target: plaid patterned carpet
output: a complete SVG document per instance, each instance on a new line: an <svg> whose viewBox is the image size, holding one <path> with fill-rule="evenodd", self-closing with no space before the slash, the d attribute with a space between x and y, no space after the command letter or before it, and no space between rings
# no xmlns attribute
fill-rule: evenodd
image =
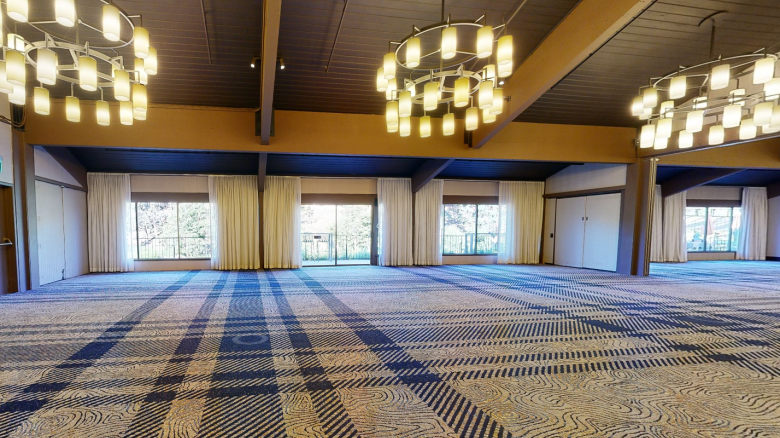
<svg viewBox="0 0 780 438"><path fill-rule="evenodd" d="M414 268L348 267L259 272L182 272L91 275L52 284L33 292L0 297L0 437L285 437L536 437L583 436L616 437L780 436L780 263L730 262L694 262L683 265L654 266L652 278L630 278L607 273L555 267L481 266Z"/></svg>

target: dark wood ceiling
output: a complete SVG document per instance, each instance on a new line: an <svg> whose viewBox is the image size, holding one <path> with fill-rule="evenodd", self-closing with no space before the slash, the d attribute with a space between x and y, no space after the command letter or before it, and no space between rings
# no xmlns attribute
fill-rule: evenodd
<svg viewBox="0 0 780 438"><path fill-rule="evenodd" d="M726 56L752 52L764 47L780 44L780 2L776 0L658 0L630 24L518 117L515 121L616 126L639 126L639 122L629 114L630 101L640 86L647 84L650 77L666 74L682 65L691 65L709 60L711 25L709 21L699 26L702 19L718 11L728 11L717 17L714 53Z"/></svg>
<svg viewBox="0 0 780 438"><path fill-rule="evenodd" d="M754 187L765 187L776 182L780 181L780 170L764 169L748 169L731 175L730 175L707 184L709 186L731 186ZM680 166L658 166L657 170L656 183L661 184L673 178L694 170L703 168Z"/></svg>

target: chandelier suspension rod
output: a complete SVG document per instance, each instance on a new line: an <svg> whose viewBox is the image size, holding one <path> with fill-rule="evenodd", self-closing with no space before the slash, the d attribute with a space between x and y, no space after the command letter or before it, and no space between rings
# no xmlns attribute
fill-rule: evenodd
<svg viewBox="0 0 780 438"><path fill-rule="evenodd" d="M345 16L349 1L350 0L345 0L343 9L342 13L337 30L337 31L326 68L326 72L329 72L329 70L331 63L335 50L339 37L342 26Z"/></svg>
<svg viewBox="0 0 780 438"><path fill-rule="evenodd" d="M203 18L204 31L205 35L208 54L209 60L209 64L213 64L212 58L212 54L210 44L209 35L206 17L204 0L201 0L202 20Z"/></svg>
<svg viewBox="0 0 780 438"><path fill-rule="evenodd" d="M515 10L512 14L509 19L504 21L504 27L503 32L506 34L508 26L510 23L512 21L522 8L527 2L529 0L523 0L521 3Z"/></svg>

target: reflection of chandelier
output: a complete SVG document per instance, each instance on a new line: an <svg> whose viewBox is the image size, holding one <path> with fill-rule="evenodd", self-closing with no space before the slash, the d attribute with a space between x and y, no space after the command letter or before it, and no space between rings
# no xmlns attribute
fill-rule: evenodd
<svg viewBox="0 0 780 438"><path fill-rule="evenodd" d="M466 107L465 128L469 132L477 129L480 111L484 123L492 123L503 109L503 79L512 74L513 45L511 35L504 35L497 40L497 49L494 57L495 31L506 31L505 25L487 26L483 16L473 21L458 21L450 19L421 28L414 27L413 32L399 42L389 42L397 47L385 54L382 67L377 70L377 91L385 93L387 101L386 112L386 123L388 132L399 132L402 137L410 136L412 105L422 105L424 113L419 126L421 137L429 137L432 131L430 118L426 112L436 110L441 103L447 103L447 113L443 118L443 135L453 135L455 130L455 118L451 111L450 102L457 108ZM476 28L475 52L458 49L458 29L468 30ZM485 60L489 63L478 71L469 71L464 64L473 61ZM397 65L411 71L409 78L404 78L399 89L396 72ZM440 34L441 40L437 46L425 54L423 39L436 40ZM413 79L411 75L414 71L425 72L423 76ZM417 85L421 85L422 94L417 94ZM398 59L403 50L404 59ZM496 61L490 64L491 56ZM474 101L475 92L478 98Z"/></svg>
<svg viewBox="0 0 780 438"><path fill-rule="evenodd" d="M633 99L631 107L632 114L648 123L641 128L639 143L640 148L666 149L670 140L676 140L678 148L691 148L694 142L694 134L704 131L707 126L708 145L724 144L726 128L738 129L738 139L749 140L757 137L759 127L762 134L780 133L780 106L776 103L780 97L780 78L774 78L778 54L768 54L762 49L754 53L717 59L689 67L682 67L677 71L662 77L651 79L649 86L640 88L640 94ZM661 102L661 96L665 96L669 99Z"/></svg>
<svg viewBox="0 0 780 438"><path fill-rule="evenodd" d="M20 34L8 33L4 53L4 61L0 61L0 92L8 94L10 102L17 105L26 105L26 64L36 69L36 76L39 86L33 89L33 104L35 112L42 115L50 115L49 91L44 85L53 86L60 80L71 84L71 93L65 100L67 121L76 122L81 120L80 101L72 94L75 83L86 92L100 92L100 100L96 101L96 116L98 125L110 125L109 103L103 99L103 89L113 88L114 97L120 104L120 122L125 125L132 125L134 120L145 120L147 109L147 90L148 76L157 74L157 50L150 46L149 32L141 26L134 26L131 18L142 18L138 16L130 16L109 1L102 0L102 24L100 28L87 23L78 17L75 0L54 0L56 21L29 21L29 5L27 0L7 0L7 16L18 23L24 23L43 34L43 39L39 41L26 41ZM130 70L125 69L122 56L111 56L116 50L132 45L136 59ZM69 28L75 27L75 31L69 31L75 38L58 35L47 29L57 24ZM99 32L106 41L81 41L80 32L91 33L90 37ZM126 41L121 38L122 20L132 29L132 38ZM59 55L70 56L73 63L62 64ZM0 28L3 17L0 13Z"/></svg>

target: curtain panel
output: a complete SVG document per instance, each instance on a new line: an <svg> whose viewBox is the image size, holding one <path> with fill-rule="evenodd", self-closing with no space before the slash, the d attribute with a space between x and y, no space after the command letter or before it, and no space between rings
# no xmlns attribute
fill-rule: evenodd
<svg viewBox="0 0 780 438"><path fill-rule="evenodd" d="M379 265L384 266L411 266L414 261L413 256L412 203L411 178L378 178L377 185L379 228Z"/></svg>
<svg viewBox="0 0 780 438"><path fill-rule="evenodd" d="M266 269L280 268L285 269L293 269L300 268L302 264L300 245L301 184L300 177L267 176L265 180L265 187L263 197L263 211L264 265Z"/></svg>
<svg viewBox="0 0 780 438"><path fill-rule="evenodd" d="M663 203L663 261L670 262L687 262L686 225L685 219L686 205L686 192L683 192L664 198Z"/></svg>
<svg viewBox="0 0 780 438"><path fill-rule="evenodd" d="M441 235L443 200L443 192L444 182L440 180L432 180L414 194L414 265L442 265Z"/></svg>
<svg viewBox="0 0 780 438"><path fill-rule="evenodd" d="M257 176L208 176L209 200L211 209L212 243L212 252L211 263L212 269L221 270L250 269L257 269L261 267L260 263L259 206Z"/></svg>
<svg viewBox="0 0 780 438"><path fill-rule="evenodd" d="M758 188L754 187L743 187L741 221L736 258L739 260L766 260L768 224L768 202L767 189L762 187Z"/></svg>
<svg viewBox="0 0 780 438"><path fill-rule="evenodd" d="M509 182L501 181L499 185L499 202L500 216L498 248L498 264L539 264L544 205L544 182Z"/></svg>
<svg viewBox="0 0 780 438"><path fill-rule="evenodd" d="M651 262L664 262L663 239L663 200L661 186L656 184L653 199L653 206L651 224L651 245L650 258Z"/></svg>
<svg viewBox="0 0 780 438"><path fill-rule="evenodd" d="M134 270L134 264L131 241L131 187L129 174L88 173L88 205L89 266L90 272L126 272Z"/></svg>

